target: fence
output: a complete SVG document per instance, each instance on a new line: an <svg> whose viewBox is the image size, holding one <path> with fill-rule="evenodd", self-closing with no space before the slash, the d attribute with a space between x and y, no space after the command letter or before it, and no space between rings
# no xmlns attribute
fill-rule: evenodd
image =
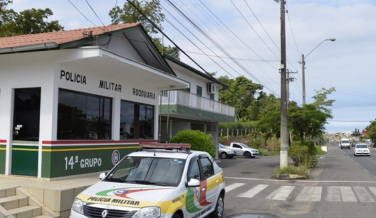
<svg viewBox="0 0 376 218"><path fill-rule="evenodd" d="M220 137L224 137L224 135L227 139L229 137L240 136L244 135L245 136L250 134L252 132L257 130L254 128L245 128L247 129L242 128L238 129L230 128L221 128L219 133Z"/></svg>

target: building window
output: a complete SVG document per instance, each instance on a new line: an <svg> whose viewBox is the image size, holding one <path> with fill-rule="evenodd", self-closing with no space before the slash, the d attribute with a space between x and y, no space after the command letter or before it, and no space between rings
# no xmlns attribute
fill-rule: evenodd
<svg viewBox="0 0 376 218"><path fill-rule="evenodd" d="M202 87L198 86L196 88L196 95L198 96L202 96Z"/></svg>
<svg viewBox="0 0 376 218"><path fill-rule="evenodd" d="M198 130L204 132L205 132L204 125L205 124L201 124L193 123L191 125L191 129L194 130Z"/></svg>
<svg viewBox="0 0 376 218"><path fill-rule="evenodd" d="M41 88L27 88L23 89L15 89L14 96L14 103L13 126L13 140L34 141L39 141L40 117Z"/></svg>
<svg viewBox="0 0 376 218"><path fill-rule="evenodd" d="M148 105L122 100L121 103L120 131L120 139L154 139L154 106Z"/></svg>
<svg viewBox="0 0 376 218"><path fill-rule="evenodd" d="M93 95L61 89L59 89L58 112L58 118L57 139L111 139L112 102L111 98Z"/></svg>

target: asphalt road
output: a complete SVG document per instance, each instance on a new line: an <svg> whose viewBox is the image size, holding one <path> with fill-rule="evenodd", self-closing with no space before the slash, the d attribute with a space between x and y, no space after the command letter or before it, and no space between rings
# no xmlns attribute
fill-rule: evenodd
<svg viewBox="0 0 376 218"><path fill-rule="evenodd" d="M262 156L255 159L247 159L243 157L236 157L233 159L220 160L218 164L224 169L226 185L225 210L224 216L229 218L235 215L248 214L242 217L257 217L250 214L264 214L259 217L304 218L321 218L325 217L336 218L343 218L352 217L363 218L376 217L376 179L372 171L363 167L362 162L366 162L366 166L376 168L376 161L373 155L368 161L366 157L352 157L351 149L346 151L338 148L338 146L331 145L328 150L328 154L319 158L319 164L310 172L311 178L307 180L279 180L274 177L275 170L279 165L279 156ZM264 215L269 213L271 216Z"/></svg>

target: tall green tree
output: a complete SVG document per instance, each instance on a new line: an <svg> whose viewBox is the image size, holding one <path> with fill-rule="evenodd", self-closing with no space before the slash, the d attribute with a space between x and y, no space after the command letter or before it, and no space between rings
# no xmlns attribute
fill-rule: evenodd
<svg viewBox="0 0 376 218"><path fill-rule="evenodd" d="M234 106L237 120L242 121L247 121L251 120L250 108L254 102L256 98L256 94L262 90L263 86L259 84L254 83L250 80L243 76L239 76L234 80L227 78L229 77L220 77L218 80L228 85L229 88L221 91L220 96L220 101L227 104Z"/></svg>
<svg viewBox="0 0 376 218"><path fill-rule="evenodd" d="M114 24L140 22L151 37L154 43L157 47L161 53L165 53L174 58L179 60L179 51L176 47L168 46L164 46L160 38L153 36L158 33L158 29L146 19L144 15L148 17L155 24L162 30L162 22L164 21L165 15L163 14L161 5L159 0L130 0L134 5L141 10L142 14L127 1L126 0L122 8L118 6L115 7L110 10L109 14L112 20L112 24Z"/></svg>
<svg viewBox="0 0 376 218"><path fill-rule="evenodd" d="M374 121L370 121L370 125L365 128L367 131L368 136L369 136L373 143L374 146L376 143L376 118Z"/></svg>
<svg viewBox="0 0 376 218"><path fill-rule="evenodd" d="M54 13L48 8L44 9L36 9L34 8L22 11L19 14L12 9L5 8L13 1L9 0L0 0L0 37L12 36L19 35L40 33L64 30L64 27L60 25L58 21L53 21L47 22L46 20Z"/></svg>

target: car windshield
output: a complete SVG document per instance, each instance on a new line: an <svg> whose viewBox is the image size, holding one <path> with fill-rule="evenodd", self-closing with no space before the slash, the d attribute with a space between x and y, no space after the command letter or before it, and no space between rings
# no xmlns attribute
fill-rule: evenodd
<svg viewBox="0 0 376 218"><path fill-rule="evenodd" d="M246 145L242 143L239 143L246 148L251 148Z"/></svg>
<svg viewBox="0 0 376 218"><path fill-rule="evenodd" d="M365 145L356 145L357 148L367 148L369 146Z"/></svg>
<svg viewBox="0 0 376 218"><path fill-rule="evenodd" d="M225 146L221 144L219 144L219 148L225 148Z"/></svg>
<svg viewBox="0 0 376 218"><path fill-rule="evenodd" d="M349 141L347 140L342 140L342 143L349 143Z"/></svg>
<svg viewBox="0 0 376 218"><path fill-rule="evenodd" d="M135 157L127 156L115 167L103 181L115 182L130 183L144 184L166 186L176 186L179 184L183 171L185 163L184 159L167 158L145 157Z"/></svg>

